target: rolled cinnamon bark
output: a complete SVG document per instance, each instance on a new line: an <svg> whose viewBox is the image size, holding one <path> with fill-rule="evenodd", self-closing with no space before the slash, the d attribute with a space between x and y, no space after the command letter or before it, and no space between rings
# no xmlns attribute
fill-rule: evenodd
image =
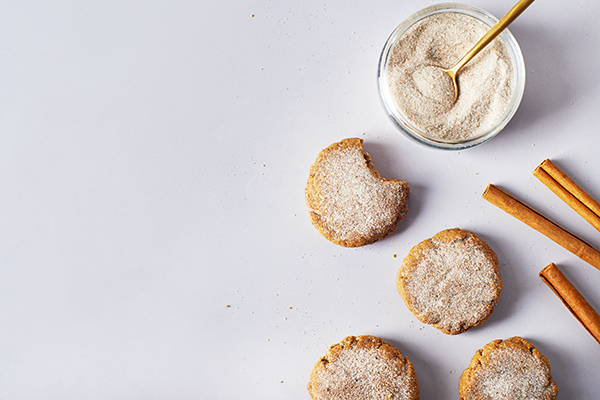
<svg viewBox="0 0 600 400"><path fill-rule="evenodd" d="M553 192L591 224L600 232L600 204L586 192L582 189L550 160L546 159L534 170L533 174Z"/></svg>
<svg viewBox="0 0 600 400"><path fill-rule="evenodd" d="M524 223L535 229L596 268L600 269L600 252L578 237L561 227L521 201L491 183L486 189L482 197Z"/></svg>
<svg viewBox="0 0 600 400"><path fill-rule="evenodd" d="M591 306L580 293L571 283L554 263L551 263L542 270L539 274L540 278L547 284L560 299L563 303L575 317L594 338L600 345L600 316Z"/></svg>

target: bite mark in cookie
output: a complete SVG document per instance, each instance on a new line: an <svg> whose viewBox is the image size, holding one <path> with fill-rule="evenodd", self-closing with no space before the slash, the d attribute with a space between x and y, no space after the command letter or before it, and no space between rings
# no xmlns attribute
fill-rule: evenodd
<svg viewBox="0 0 600 400"><path fill-rule="evenodd" d="M305 197L312 223L324 237L336 244L347 247L356 247L373 243L391 235L406 214L409 195L409 187L407 183L399 180L382 178L374 168L368 153L364 153L362 144L364 140L357 138L349 138L333 144L321 151L315 162L311 167L305 190Z"/></svg>

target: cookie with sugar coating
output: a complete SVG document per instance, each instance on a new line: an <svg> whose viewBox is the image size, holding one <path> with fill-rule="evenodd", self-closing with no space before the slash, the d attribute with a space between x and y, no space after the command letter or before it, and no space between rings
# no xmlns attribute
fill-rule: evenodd
<svg viewBox="0 0 600 400"><path fill-rule="evenodd" d="M374 243L391 235L406 214L409 195L409 186L405 181L382 178L374 168L369 155L363 151L363 140L358 138L349 138L333 144L320 152L315 162L311 167L305 190L305 199L313 225L326 238L336 244L347 247L356 247Z"/></svg>
<svg viewBox="0 0 600 400"><path fill-rule="evenodd" d="M529 342L521 337L516 336L505 340L495 340L487 344L475 353L471 360L468 368L464 370L459 381L459 400L553 400L557 398L558 389L551 376L550 364L547 358Z"/></svg>
<svg viewBox="0 0 600 400"><path fill-rule="evenodd" d="M498 257L485 242L472 232L456 228L444 230L414 246L405 257L397 275L397 288L406 305L421 322L432 325L446 334L458 334L482 323L490 316L497 302L503 286L498 270Z"/></svg>
<svg viewBox="0 0 600 400"><path fill-rule="evenodd" d="M326 353L315 365L311 373L307 388L312 400L359 400L370 399L419 400L419 389L416 374L412 364L409 359L403 356L399 349L391 345L381 338L366 335L357 337L353 336L347 337L337 344L330 347Z"/></svg>

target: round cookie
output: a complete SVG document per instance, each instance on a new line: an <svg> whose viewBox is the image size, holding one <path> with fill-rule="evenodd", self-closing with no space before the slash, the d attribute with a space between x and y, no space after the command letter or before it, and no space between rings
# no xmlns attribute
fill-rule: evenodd
<svg viewBox="0 0 600 400"><path fill-rule="evenodd" d="M557 387L551 376L550 365L546 357L539 352L531 343L520 337L513 337L506 340L495 340L489 343L475 353L467 369L463 372L459 381L459 395L461 400L554 400L558 392Z"/></svg>
<svg viewBox="0 0 600 400"><path fill-rule="evenodd" d="M405 181L381 178L379 174L374 168L368 153L364 153L362 144L364 140L357 138L350 138L331 145L320 152L315 162L311 167L305 190L305 197L312 223L323 236L335 244L347 247L355 247L370 244L389 236L394 232L398 224L404 217L407 211L406 203L409 197L409 186Z"/></svg>
<svg viewBox="0 0 600 400"><path fill-rule="evenodd" d="M347 337L339 343L330 347L325 355L315 365L311 373L307 388L312 400L361 400L368 399L419 400L419 389L416 374L412 365L408 358L403 357L399 350L382 339L367 335L357 337L351 336Z"/></svg>
<svg viewBox="0 0 600 400"><path fill-rule="evenodd" d="M397 289L407 306L421 322L432 325L447 334L458 334L482 323L491 315L502 289L502 283L498 270L498 258L491 248L474 233L456 228L442 231L413 247L403 261L397 275Z"/></svg>

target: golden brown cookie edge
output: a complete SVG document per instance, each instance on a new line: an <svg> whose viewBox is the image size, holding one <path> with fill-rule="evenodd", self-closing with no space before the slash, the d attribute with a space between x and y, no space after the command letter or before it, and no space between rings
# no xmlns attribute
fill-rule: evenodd
<svg viewBox="0 0 600 400"><path fill-rule="evenodd" d="M558 393L558 388L551 375L551 369L549 361L532 343L521 337L517 336L513 336L506 340L496 339L486 344L482 349L478 349L470 360L469 365L462 373L459 379L459 400L475 400L472 394L475 384L475 375L478 370L485 367L485 361L489 355L497 349L512 347L524 350L532 354L533 357L540 359L548 371L549 384L552 388L554 395L553 399L555 399Z"/></svg>
<svg viewBox="0 0 600 400"><path fill-rule="evenodd" d="M309 211L311 222L320 234L328 240L335 244L345 247L358 247L375 243L392 235L396 230L400 222L406 216L408 209L407 203L410 196L410 188L407 182L397 179L392 179L382 178L373 165L370 155L364 151L363 144L364 140L359 138L347 138L328 146L319 153L315 162L311 165L305 189L305 201ZM329 151L341 151L346 148L354 148L362 153L367 168L375 177L385 183L400 185L406 196L405 200L399 206L399 210L394 221L389 225L389 229L377 236L370 238L358 237L347 240L338 239L335 231L322 222L319 214L315 211L318 207L316 200L318 189L315 185L314 178L318 172L318 166L326 157Z"/></svg>
<svg viewBox="0 0 600 400"><path fill-rule="evenodd" d="M403 299L405 304L417 319L423 323L434 327L444 333L450 335L457 335L482 324L489 318L498 302L503 286L499 270L499 263L497 255L486 242L473 232L459 228L449 228L438 232L430 238L424 240L413 247L405 257L401 266L398 271L396 279L396 284L397 290ZM405 288L405 284L407 277L416 267L423 252L430 247L439 243L451 243L455 241L465 240L473 240L492 261L494 268L495 275L497 279L495 302L488 307L487 313L481 316L477 323L464 326L462 329L452 331L446 329L439 323L433 323L419 313L414 306L414 302Z"/></svg>
<svg viewBox="0 0 600 400"><path fill-rule="evenodd" d="M382 351L382 355L387 357L387 359L397 363L403 368L403 372L411 378L411 391L414 395L411 400L419 400L420 396L418 381L415 369L408 357L403 356L401 350L379 337L368 335L363 335L359 336L347 336L341 341L329 347L325 355L316 362L311 372L307 386L309 394L313 400L320 400L315 394L318 384L318 375L320 370L330 363L334 362L339 357L340 353L346 349L354 347L361 348L369 347L376 348Z"/></svg>

